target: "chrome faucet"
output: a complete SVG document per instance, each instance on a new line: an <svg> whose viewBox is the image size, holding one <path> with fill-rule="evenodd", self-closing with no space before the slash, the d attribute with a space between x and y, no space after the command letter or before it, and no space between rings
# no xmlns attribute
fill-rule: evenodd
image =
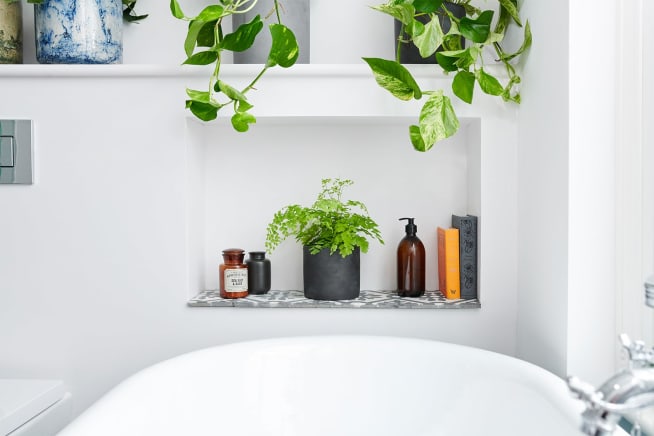
<svg viewBox="0 0 654 436"><path fill-rule="evenodd" d="M582 381L575 377L568 377L568 386L571 392L586 403L586 408L582 415L583 422L582 430L585 434L595 436L605 436L613 434L622 416L634 421L635 430L631 432L638 435L641 427L646 433L654 435L654 415L649 419L638 419L638 412L654 406L654 349L648 349L642 341L631 341L625 333L619 336L622 346L629 354L629 364L627 368L620 371L611 377L597 390L591 385ZM654 275L645 282L645 298L647 306L654 307Z"/></svg>

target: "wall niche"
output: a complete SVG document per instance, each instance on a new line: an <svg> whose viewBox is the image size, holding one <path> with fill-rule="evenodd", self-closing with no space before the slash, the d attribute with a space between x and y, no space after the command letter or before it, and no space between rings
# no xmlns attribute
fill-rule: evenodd
<svg viewBox="0 0 654 436"><path fill-rule="evenodd" d="M404 233L404 223L397 220L406 216L415 217L419 236L426 247L427 289L437 289L436 226L449 226L452 214L480 214L481 202L480 169L481 122L479 118L462 118L460 132L424 154L414 151L409 141L407 131L414 118L385 116L346 117L332 116L298 117L263 117L245 134L234 132L226 119L207 124L189 118L187 126L188 204L189 239L189 298L218 287L218 269L223 248L236 247L249 251L264 249L266 227L275 211L287 204L310 204L318 193L322 178L350 178L356 183L345 191L347 198L363 201L378 224L386 244L371 243L370 251L361 258L361 289L390 290L395 288L396 248ZM288 240L268 256L272 263L272 288L276 290L302 290L301 246L293 240Z"/></svg>

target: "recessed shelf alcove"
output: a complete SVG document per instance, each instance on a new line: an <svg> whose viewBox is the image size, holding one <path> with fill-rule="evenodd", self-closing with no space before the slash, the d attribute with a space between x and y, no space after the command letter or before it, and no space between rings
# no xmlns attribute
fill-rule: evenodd
<svg viewBox="0 0 654 436"><path fill-rule="evenodd" d="M263 250L267 225L275 211L288 204L311 204L319 190L321 178L350 178L356 183L345 191L346 198L363 201L378 224L386 244L371 243L370 251L361 258L361 288L375 290L395 288L396 248L404 233L404 223L397 219L406 216L415 217L419 235L426 248L427 289L437 289L436 227L450 225L452 214L475 214L481 217L480 149L481 119L465 118L457 135L440 143L428 153L420 153L413 150L408 137L408 127L415 119L404 116L336 116L272 117L264 116L245 134L234 132L226 119L207 124L191 119L187 121L189 242L190 306L244 307L343 307L340 303L332 304L304 302L294 304L280 303L271 296L254 297L249 301L216 303L215 294L206 291L218 288L218 265L222 262L221 250L237 246L247 251ZM274 252L268 255L272 263L272 287L278 290L302 289L302 265L300 244L288 239ZM433 308L479 308L478 300L452 304L432 292L417 306ZM387 290L383 297L392 308L401 306ZM347 307L363 307L358 301ZM295 291L280 291L285 293L282 300ZM217 304L207 303L207 297Z"/></svg>

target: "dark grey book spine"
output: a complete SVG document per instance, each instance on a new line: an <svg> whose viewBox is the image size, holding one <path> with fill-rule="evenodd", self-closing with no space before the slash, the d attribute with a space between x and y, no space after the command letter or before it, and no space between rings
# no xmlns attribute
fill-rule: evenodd
<svg viewBox="0 0 654 436"><path fill-rule="evenodd" d="M478 298L478 244L477 217L472 215L462 216L452 215L452 227L459 229L460 282L461 298L466 300Z"/></svg>

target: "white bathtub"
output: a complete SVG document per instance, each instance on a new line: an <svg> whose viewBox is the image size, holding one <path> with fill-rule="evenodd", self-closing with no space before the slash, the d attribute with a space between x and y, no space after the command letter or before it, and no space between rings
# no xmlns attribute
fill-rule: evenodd
<svg viewBox="0 0 654 436"><path fill-rule="evenodd" d="M124 381L99 400L58 435L63 436L269 436L394 436L449 435L556 436L579 435L581 403L572 399L563 380L544 370L514 358L478 349L427 340L368 336L311 336L247 342L214 347L179 356L147 368Z"/></svg>

